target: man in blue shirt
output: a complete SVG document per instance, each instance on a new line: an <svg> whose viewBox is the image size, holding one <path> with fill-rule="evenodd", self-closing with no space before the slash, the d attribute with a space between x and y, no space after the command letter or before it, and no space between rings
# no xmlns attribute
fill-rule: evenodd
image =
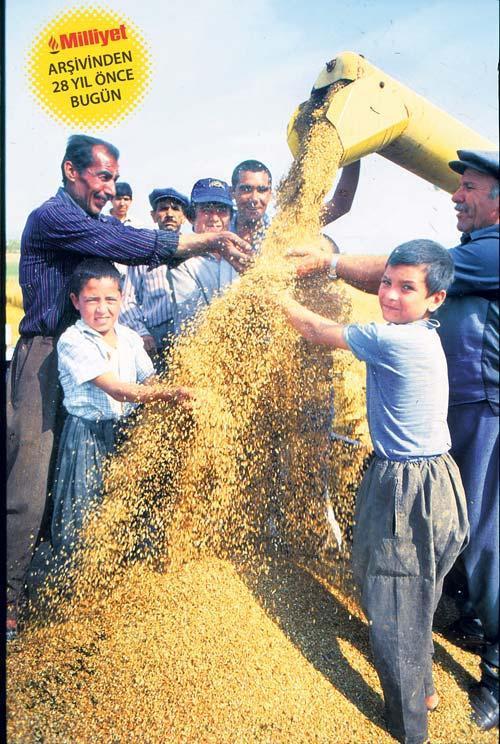
<svg viewBox="0 0 500 744"><path fill-rule="evenodd" d="M86 256L97 256L128 264L148 264L151 268L163 264L177 264L190 256L217 249L238 271L247 265L250 247L237 236L229 232L184 235L129 227L113 218L101 215L102 209L115 194L115 183L119 178L118 151L111 143L83 135L70 136L61 166L63 185L55 195L29 215L22 237L19 276L25 313L20 325L20 337L10 366L7 390L7 569L9 628L16 625L17 603L22 593L34 544L43 538L44 526L50 518L50 505L47 494L54 445L61 423L61 395L58 383L55 347L58 336L76 318L67 299L67 282L77 264Z"/></svg>
<svg viewBox="0 0 500 744"><path fill-rule="evenodd" d="M450 250L455 268L455 280L449 290L447 299L437 316L441 324L439 332L448 363L450 390L448 420L452 441L451 452L459 467L466 495L471 530L469 544L460 559L464 569L469 612L473 611L477 619L461 620L457 627L462 629L462 643L467 643L468 628L479 628L476 638L480 643L482 681L471 689L470 698L475 722L483 731L498 726L499 718L499 628L499 522L498 442L499 374L498 360L499 222L498 200L499 192L499 152L458 150L459 160L451 161L450 167L461 175L459 187L452 197L457 213L457 226L463 233L460 245ZM376 292L384 269L386 256L348 256L310 248L290 251L290 255L303 257L296 271L301 276L323 272L370 292Z"/></svg>
<svg viewBox="0 0 500 744"><path fill-rule="evenodd" d="M207 306L231 284L238 276L231 264L222 257L219 252L210 252L202 256L195 256L170 272L174 333L178 334L191 322L202 308ZM233 206L230 189L227 183L217 178L205 178L197 181L192 188L190 204L190 218L194 233L215 232L227 230L232 216Z"/></svg>

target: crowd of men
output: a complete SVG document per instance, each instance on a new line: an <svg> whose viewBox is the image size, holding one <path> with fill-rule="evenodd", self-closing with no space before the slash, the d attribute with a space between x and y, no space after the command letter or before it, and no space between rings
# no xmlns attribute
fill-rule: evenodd
<svg viewBox="0 0 500 744"><path fill-rule="evenodd" d="M20 278L25 314L20 325L20 337L10 366L7 390L8 602L10 628L14 626L24 606L25 588L34 551L45 539L51 507L48 491L63 414L55 347L58 337L75 318L66 294L70 275L83 257L98 256L115 262L124 276L124 304L121 320L137 331L161 372L165 351L188 320L250 265L266 234L272 190L271 171L255 159L241 162L234 170L230 185L215 177L196 181L189 198L170 186L154 189L149 196L153 229L135 226L127 212L134 200L131 185L119 181L119 152L112 144L79 134L70 138L61 165L63 185L56 194L29 215L21 242ZM461 175L461 183L453 198L458 214L458 228L463 234L461 245L452 250L456 279L449 299L440 313L441 337L448 361L451 393L449 415L453 455L458 462L467 497L471 527L470 543L457 570L461 581L462 617L452 630L456 641L478 650L481 656L482 681L470 692L476 722L483 730L498 724L498 358L498 153L458 151L459 159L449 165ZM368 291L378 287L386 257L331 255L312 248L294 252L303 256L297 270L301 276L326 271ZM322 209L324 225L349 211L356 189L360 169L357 163L344 170L332 200ZM192 233L180 230L187 220L193 225ZM101 210L111 201L111 213L105 216Z"/></svg>

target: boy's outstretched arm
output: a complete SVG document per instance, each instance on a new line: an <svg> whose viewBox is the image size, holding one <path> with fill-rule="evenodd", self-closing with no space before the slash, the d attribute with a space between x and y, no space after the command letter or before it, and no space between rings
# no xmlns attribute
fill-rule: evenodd
<svg viewBox="0 0 500 744"><path fill-rule="evenodd" d="M281 308L292 327L296 330L307 340L313 343L324 345L334 348L349 350L349 347L344 338L343 332L344 326L313 312L291 298L287 298L281 301Z"/></svg>

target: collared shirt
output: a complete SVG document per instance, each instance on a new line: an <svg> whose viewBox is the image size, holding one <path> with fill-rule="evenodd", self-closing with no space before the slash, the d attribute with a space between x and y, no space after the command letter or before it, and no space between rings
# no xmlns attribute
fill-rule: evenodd
<svg viewBox="0 0 500 744"><path fill-rule="evenodd" d="M371 437L376 455L393 460L405 460L440 455L449 450L451 443L447 422L448 400L448 383L446 359L436 329L439 324L436 320L422 320L405 324L385 324L373 322L365 325L352 324L345 327L344 336L349 347L357 358L366 362L366 380L367 418Z"/></svg>
<svg viewBox="0 0 500 744"><path fill-rule="evenodd" d="M487 400L498 413L499 389L499 362L498 355L499 333L499 225L496 224L465 235L460 245L450 250L455 269L455 278L444 304L436 313L440 325L439 332L448 363L450 394L450 406Z"/></svg>
<svg viewBox="0 0 500 744"><path fill-rule="evenodd" d="M57 344L59 376L64 395L63 405L70 414L91 420L118 419L132 411L136 404L117 401L90 381L107 372L114 372L122 382L141 383L154 373L153 364L145 350L141 339L134 331L117 323L115 327L117 335L117 349L113 348L103 340L102 336L80 319L62 334Z"/></svg>
<svg viewBox="0 0 500 744"><path fill-rule="evenodd" d="M172 271L163 265L150 270L146 265L128 267L123 290L123 298L120 316L120 322L133 329L142 336L151 335L151 328L164 324L173 317L173 300L168 275Z"/></svg>
<svg viewBox="0 0 500 744"><path fill-rule="evenodd" d="M20 324L20 334L25 335L43 335L52 336L75 320L75 313L68 298L68 279L78 264L86 257L93 256L135 264L147 264L154 267L164 262L177 263L178 259L172 258L178 246L178 234L125 226L113 217L101 215L92 218L78 205L64 189L60 188L56 195L32 212L28 218L21 240L19 279L22 291L25 315Z"/></svg>
<svg viewBox="0 0 500 744"><path fill-rule="evenodd" d="M221 294L224 289L235 281L239 276L238 272L224 259L211 254L189 258L176 268L169 271L169 277L171 290L173 323L175 334L179 333L188 321L192 319L201 308L210 304L213 298Z"/></svg>
<svg viewBox="0 0 500 744"><path fill-rule="evenodd" d="M255 252L259 251L264 240L271 222L271 221L267 213L264 213L263 218L256 223L252 232L252 238L251 243L252 247ZM236 210L234 210L229 229L233 232L237 234L237 218L238 214Z"/></svg>

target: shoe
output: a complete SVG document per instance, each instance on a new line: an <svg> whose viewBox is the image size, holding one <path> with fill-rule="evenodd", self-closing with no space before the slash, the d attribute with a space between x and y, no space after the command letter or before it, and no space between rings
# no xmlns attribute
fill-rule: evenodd
<svg viewBox="0 0 500 744"><path fill-rule="evenodd" d="M484 635L480 621L476 618L460 618L442 631L445 638L461 648L467 650L480 650L486 643Z"/></svg>
<svg viewBox="0 0 500 744"><path fill-rule="evenodd" d="M473 712L472 711L471 717L475 724L484 732L499 726L499 708L498 693L493 690L484 683L480 683L472 686L470 689L469 697Z"/></svg>
<svg viewBox="0 0 500 744"><path fill-rule="evenodd" d="M8 617L6 625L6 641L8 642L14 640L17 636L18 630L17 625L17 621Z"/></svg>

